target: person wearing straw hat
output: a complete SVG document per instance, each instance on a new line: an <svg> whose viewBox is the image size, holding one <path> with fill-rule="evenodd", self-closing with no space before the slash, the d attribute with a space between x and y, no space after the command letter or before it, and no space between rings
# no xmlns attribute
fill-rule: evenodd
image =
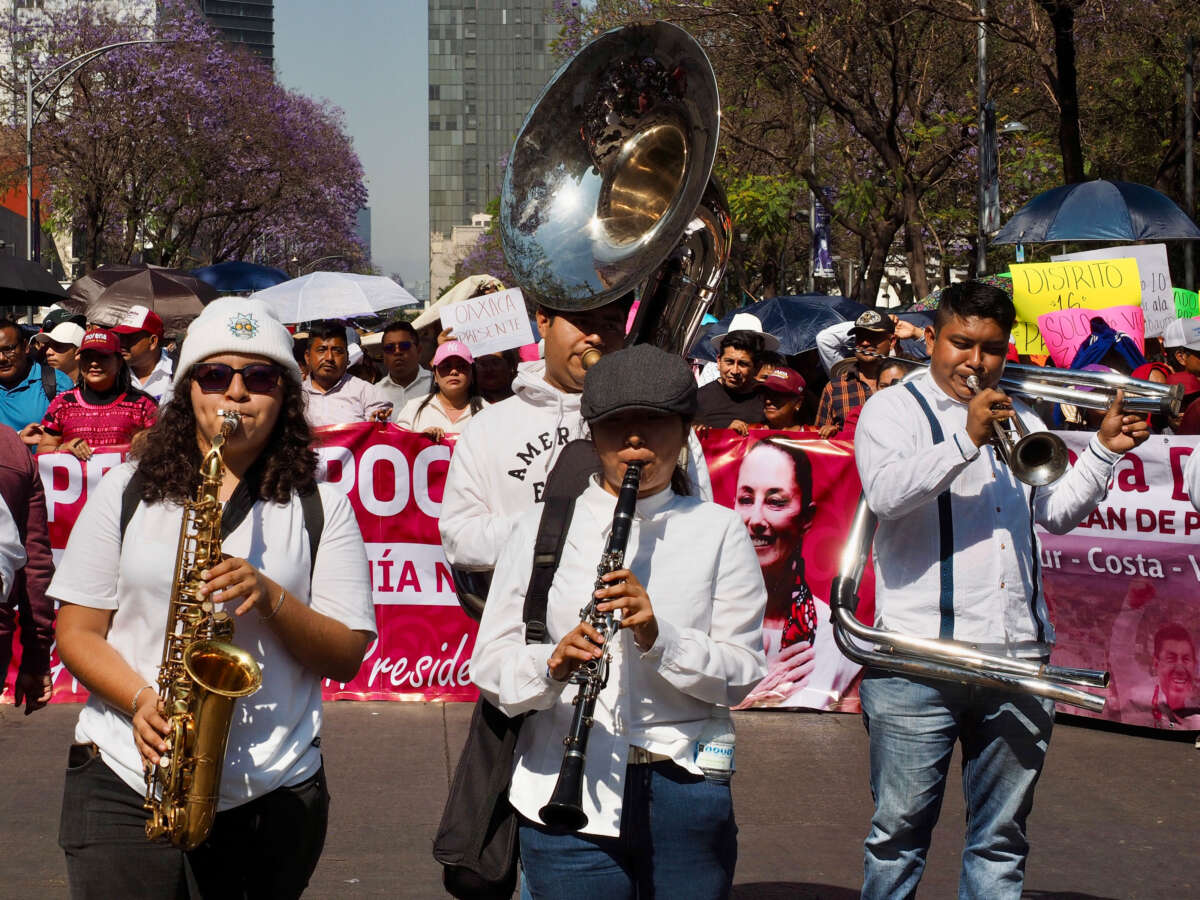
<svg viewBox="0 0 1200 900"><path fill-rule="evenodd" d="M696 423L704 427L731 428L744 435L748 432L748 426L765 423L762 397L758 389L757 376L761 367L761 357L764 352L776 352L780 346L778 338L763 331L760 320L751 313L738 313L733 318L726 333L713 336L710 340L717 355L718 380L705 385L699 390Z"/></svg>

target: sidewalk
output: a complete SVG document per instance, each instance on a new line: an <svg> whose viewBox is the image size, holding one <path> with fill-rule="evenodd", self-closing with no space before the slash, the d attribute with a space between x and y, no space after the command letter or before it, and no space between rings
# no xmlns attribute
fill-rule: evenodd
<svg viewBox="0 0 1200 900"><path fill-rule="evenodd" d="M1030 825L1032 849L1026 894L1044 899L1200 897L1200 754L1189 743L1101 731L1062 723L1056 730ZM323 747L333 804L326 849L306 898L440 898L440 871L429 855L449 777L469 719L469 704L327 703ZM737 899L856 898L861 876L861 843L870 819L865 733L855 716L758 712L735 715L738 732L735 802L740 827ZM63 768L79 707L57 704L27 718L9 706L0 707L0 798L0 846L5 849L0 898L51 900L67 897L63 860L56 843ZM922 896L936 898L955 896L964 812L956 776L952 781L922 887Z"/></svg>

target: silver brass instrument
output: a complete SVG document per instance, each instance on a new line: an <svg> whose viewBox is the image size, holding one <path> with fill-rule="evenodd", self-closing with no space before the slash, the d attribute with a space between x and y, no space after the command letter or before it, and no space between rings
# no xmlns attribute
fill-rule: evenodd
<svg viewBox="0 0 1200 900"><path fill-rule="evenodd" d="M557 71L534 104L516 138L502 188L499 227L505 258L519 285L532 299L558 311L585 310L604 305L643 285L638 313L627 343L649 342L678 354L690 347L721 280L729 254L732 226L722 190L710 177L718 141L720 110L715 75L703 50L684 30L665 22L624 26L600 35Z"/></svg>
<svg viewBox="0 0 1200 900"><path fill-rule="evenodd" d="M1017 479L1032 486L1040 486L1052 483L1062 476L1069 466L1069 455L1064 441L1052 432L1042 431L1031 433L1018 415L1014 414L1007 424L993 419L992 425L995 437L994 446L1002 461ZM977 395L981 389L977 376L971 375L967 380L968 387Z"/></svg>
<svg viewBox="0 0 1200 900"><path fill-rule="evenodd" d="M845 656L864 665L909 675L1036 695L1096 713L1103 711L1105 697L1081 689L1108 687L1108 672L1055 666L1038 662L984 653L963 642L912 637L862 624L857 618L858 590L869 553L877 521L864 496L859 502L831 591L831 612L835 641Z"/></svg>
<svg viewBox="0 0 1200 900"><path fill-rule="evenodd" d="M230 616L198 593L204 582L201 572L222 560L221 541L222 505L218 497L224 467L221 448L240 420L235 412L222 411L222 424L201 464L201 480L195 500L185 503L180 534L162 658L157 681L161 706L170 727L168 754L147 772L145 808L151 813L145 829L149 839L164 837L183 850L195 849L208 836L215 814L229 730L235 701L259 689L262 671L251 655L228 642L235 631Z"/></svg>
<svg viewBox="0 0 1200 900"><path fill-rule="evenodd" d="M604 638L603 656L580 665L571 676L571 682L578 685L571 726L564 740L565 749L558 779L548 803L540 809L539 816L547 826L565 831L577 831L587 824L587 816L582 807L583 774L586 762L586 748L598 696L607 683L611 660L609 641L616 631L613 611L600 613L596 607L598 602L593 595L580 613L581 621L590 623ZM624 567L624 559L639 490L642 462L630 462L627 467L618 495L610 534L599 564L593 592L607 586L602 576Z"/></svg>

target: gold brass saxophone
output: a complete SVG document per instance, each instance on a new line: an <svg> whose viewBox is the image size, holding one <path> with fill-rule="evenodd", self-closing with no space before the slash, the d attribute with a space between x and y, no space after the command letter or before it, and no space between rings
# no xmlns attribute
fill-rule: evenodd
<svg viewBox="0 0 1200 900"><path fill-rule="evenodd" d="M201 464L201 481L195 500L185 503L162 657L157 683L163 714L169 724L168 753L146 774L147 837L153 840L164 837L182 850L194 849L206 839L214 819L231 718L236 700L259 689L262 671L251 655L229 643L235 629L228 613L215 610L213 601L198 594L204 582L200 572L220 562L222 505L218 497L224 466L221 448L237 427L239 418L235 412L221 411L222 424Z"/></svg>

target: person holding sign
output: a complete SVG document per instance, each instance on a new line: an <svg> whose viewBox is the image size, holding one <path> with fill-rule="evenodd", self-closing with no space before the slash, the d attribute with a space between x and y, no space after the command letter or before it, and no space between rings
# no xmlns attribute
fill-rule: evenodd
<svg viewBox="0 0 1200 900"><path fill-rule="evenodd" d="M459 434L470 419L486 405L476 392L472 354L465 344L456 339L440 344L432 359L435 386L425 398L415 398L407 403L396 418L398 427L423 434L435 441L441 441L446 434Z"/></svg>
<svg viewBox="0 0 1200 900"><path fill-rule="evenodd" d="M1035 522L1054 533L1068 532L1104 498L1117 461L1149 436L1143 417L1123 414L1119 391L1090 443L1072 467L1052 485L1034 488L1016 479L992 447L995 423L1018 416L1032 433L1045 428L1032 410L995 389L1003 372L1015 310L1004 290L968 281L944 289L933 327L926 329L931 369L901 385L875 394L865 404L855 436L856 461L867 502L880 521L874 538L876 622L883 628L915 637L964 641L991 653L1047 660L1055 638L1041 584ZM1053 725L1053 703L1040 697L866 669L859 691L870 742L870 781L876 807L865 846L864 898L913 897L920 881L956 743L962 743L967 829L959 893L964 897L1019 898L1028 850L1025 827Z"/></svg>

